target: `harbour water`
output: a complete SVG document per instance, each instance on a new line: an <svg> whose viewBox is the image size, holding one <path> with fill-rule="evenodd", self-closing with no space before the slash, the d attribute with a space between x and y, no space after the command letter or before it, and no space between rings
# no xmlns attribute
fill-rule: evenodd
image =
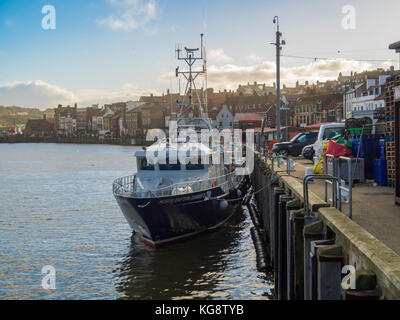
<svg viewBox="0 0 400 320"><path fill-rule="evenodd" d="M271 275L257 272L255 252L250 234L251 220L239 212L222 228L174 245L156 250L149 250L133 235L112 194L111 183L116 178L134 173L135 161L133 153L138 148L102 145L39 144L0 144L0 299L189 299L193 298L212 299L269 299L272 286ZM56 290L46 290L42 288L42 268L46 265L54 266L56 273Z"/></svg>

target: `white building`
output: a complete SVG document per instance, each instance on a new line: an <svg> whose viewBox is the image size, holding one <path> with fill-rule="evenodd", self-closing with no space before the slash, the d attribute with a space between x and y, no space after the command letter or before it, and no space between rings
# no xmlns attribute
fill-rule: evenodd
<svg viewBox="0 0 400 320"><path fill-rule="evenodd" d="M60 125L59 131L63 132L68 136L75 134L77 127L77 121L68 114L68 116L64 116L60 117L59 125Z"/></svg>
<svg viewBox="0 0 400 320"><path fill-rule="evenodd" d="M101 131L103 128L103 112L101 112L96 115L92 116L91 123L91 127L93 131Z"/></svg>
<svg viewBox="0 0 400 320"><path fill-rule="evenodd" d="M369 117L373 120L374 124L378 119L374 119L374 111L379 108L384 108L385 106L384 86L389 75L381 75L378 81L377 85L375 79L369 79L366 84L367 87L365 91L361 93L361 95L356 97L352 99L352 117L357 119L365 117Z"/></svg>
<svg viewBox="0 0 400 320"><path fill-rule="evenodd" d="M234 121L234 117L226 105L223 105L216 117L216 119L213 124L215 129L216 128L220 130L221 130L233 128Z"/></svg>

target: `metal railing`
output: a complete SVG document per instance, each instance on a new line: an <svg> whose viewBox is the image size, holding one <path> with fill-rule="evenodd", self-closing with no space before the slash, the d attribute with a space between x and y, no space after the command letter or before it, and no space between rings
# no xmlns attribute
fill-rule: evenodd
<svg viewBox="0 0 400 320"><path fill-rule="evenodd" d="M327 160L331 160L332 166L332 173L337 179L336 187L334 187L330 181L325 181L325 202L327 202L327 185L330 184L332 185L332 201L335 205L335 207L342 211L342 191L347 192L349 199L349 218L352 219L352 201L353 175L354 175L352 161L353 163L353 159L348 157L338 157L338 162L336 165L334 160L334 156L326 153L325 158L325 174L328 170L329 161ZM347 188L341 184L341 161L347 161L347 172L348 176L347 178L348 184L348 188Z"/></svg>
<svg viewBox="0 0 400 320"><path fill-rule="evenodd" d="M278 160L277 164L280 169L280 159L286 160L286 172L289 176L291 171L292 171L291 166L293 163L293 159L291 159L288 157L280 155L273 155L271 161L271 169L274 175L276 173L274 169L275 165L274 167L275 160L279 159Z"/></svg>
<svg viewBox="0 0 400 320"><path fill-rule="evenodd" d="M187 194L204 191L217 187L221 187L225 192L231 188L235 187L239 182L242 177L233 172L222 176L200 180L180 182L172 185L157 189L142 191L135 191L135 185L136 179L134 175L116 179L113 184L113 191L114 195L136 198L149 198L164 197L174 195Z"/></svg>
<svg viewBox="0 0 400 320"><path fill-rule="evenodd" d="M332 192L332 205L336 207L337 207L337 199L336 195L338 180L336 177L329 175L325 175L311 174L313 175L308 175L304 177L303 182L304 207L307 216L311 216L311 209L309 205L308 186L308 185L311 181L315 179L318 180L325 180L325 202L328 202L327 195L327 183L329 183L333 185ZM340 194L340 189L339 191L339 196Z"/></svg>

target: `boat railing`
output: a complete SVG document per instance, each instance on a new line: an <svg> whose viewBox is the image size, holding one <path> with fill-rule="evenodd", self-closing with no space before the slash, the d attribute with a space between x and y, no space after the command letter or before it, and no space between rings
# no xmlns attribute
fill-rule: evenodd
<svg viewBox="0 0 400 320"><path fill-rule="evenodd" d="M234 172L217 177L200 180L180 182L172 185L153 190L139 191L134 191L135 183L135 176L133 175L116 179L113 184L113 191L114 195L138 198L153 198L157 197L178 195L204 191L217 187L222 188L225 192L237 185L241 178Z"/></svg>

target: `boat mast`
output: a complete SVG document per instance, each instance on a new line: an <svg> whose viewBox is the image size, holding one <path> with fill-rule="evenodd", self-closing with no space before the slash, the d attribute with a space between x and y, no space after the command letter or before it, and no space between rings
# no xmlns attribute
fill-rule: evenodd
<svg viewBox="0 0 400 320"><path fill-rule="evenodd" d="M179 48L176 51L178 60L185 61L188 67L188 71L179 71L179 67L176 68L176 76L183 75L187 82L184 95L182 101L178 102L180 107L179 118L184 118L183 114L185 107L187 107L194 112L196 104L194 103L193 90L194 90L198 102L197 103L198 109L200 114L198 118L204 120L204 114L203 105L199 95L195 80L199 76L207 73L206 66L205 57L203 43L203 34L201 34L201 44L200 57L195 55L199 50L199 48L190 48L184 47L185 53L182 55L183 50ZM202 70L193 70L193 66L198 60L203 60L203 66ZM186 100L187 96L189 101L188 105L185 105ZM209 122L207 118L208 126Z"/></svg>

